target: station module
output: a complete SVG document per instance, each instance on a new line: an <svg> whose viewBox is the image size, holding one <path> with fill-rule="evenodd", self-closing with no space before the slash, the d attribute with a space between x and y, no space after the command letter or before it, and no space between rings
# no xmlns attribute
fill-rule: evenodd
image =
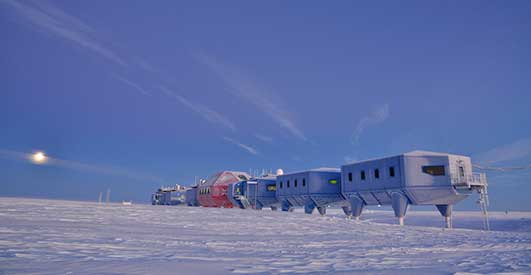
<svg viewBox="0 0 531 275"><path fill-rule="evenodd" d="M413 151L400 155L352 163L341 166L342 184L341 193L350 203L353 216L358 219L366 205L391 205L397 218L402 226L409 205L434 205L445 218L447 227L452 227L451 220L452 206L466 198L474 191L480 192L480 201L485 215L488 202L487 193L487 183L485 174L473 173L471 159L465 156L424 151Z"/></svg>
<svg viewBox="0 0 531 275"><path fill-rule="evenodd" d="M275 211L279 206L284 211L291 211L296 207L303 207L306 214L312 214L316 208L321 215L325 215L327 207L333 206L342 208L345 214L358 220L366 206L377 205L391 205L400 225L404 225L404 218L410 205L434 205L445 219L447 227L452 228L451 218L453 205L463 200L476 191L480 194L479 202L485 218L485 228L489 230L487 210L488 202L486 174L474 173L470 157L452 154L423 151L413 151L398 155L355 162L338 168L321 168L285 174L280 168L276 173L251 178L247 173L234 171L223 171L215 174L207 180L186 190L186 204L190 206L217 207L229 208L233 207L257 209L269 207ZM154 204L173 204L182 199L173 199L184 193L180 186L172 189L161 189L151 197Z"/></svg>
<svg viewBox="0 0 531 275"><path fill-rule="evenodd" d="M233 206L227 195L229 185L237 182L250 179L250 177L247 173L235 171L222 171L211 176L207 181L203 183L198 186L197 196L197 200L200 205L204 207L219 207L232 208Z"/></svg>

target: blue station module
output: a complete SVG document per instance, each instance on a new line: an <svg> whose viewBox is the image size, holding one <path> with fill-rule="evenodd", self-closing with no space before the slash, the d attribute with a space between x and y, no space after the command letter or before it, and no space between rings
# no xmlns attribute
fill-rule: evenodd
<svg viewBox="0 0 531 275"><path fill-rule="evenodd" d="M163 187L159 188L156 192L152 194L151 199L152 205L179 205L185 201L185 194L186 190L184 186L176 185L171 187Z"/></svg>
<svg viewBox="0 0 531 275"><path fill-rule="evenodd" d="M471 159L465 156L423 151L413 151L400 155L358 162L341 166L342 181L341 190L343 195L350 203L353 216L358 220L364 207L368 205L391 205L397 218L402 226L409 205L435 205L440 212L445 218L447 227L451 227L451 219L452 205L465 199L474 191L478 191L482 196L481 200L487 200L486 191L487 184L485 174L473 173Z"/></svg>
<svg viewBox="0 0 531 275"><path fill-rule="evenodd" d="M323 215L326 213L326 207L330 205L336 205L341 206L346 214L350 216L350 211L349 206L341 192L341 174L340 169L332 168L319 168L306 171L291 173L277 176L277 186L276 195L281 204L283 211L292 211L294 207L304 207L305 213L311 214L316 207L320 214Z"/></svg>
<svg viewBox="0 0 531 275"><path fill-rule="evenodd" d="M272 175L268 174L260 177L256 177L229 185L228 192L228 196L232 203L237 206L244 209L250 208L260 210L265 207L269 207L273 210L276 210L279 203L276 197L276 175Z"/></svg>
<svg viewBox="0 0 531 275"><path fill-rule="evenodd" d="M410 205L434 205L445 219L447 227L452 228L451 219L453 205L463 200L476 191L480 194L479 202L485 218L485 226L488 231L487 205L488 207L487 182L485 174L474 173L470 157L452 154L423 151L413 151L398 155L362 161L344 165L340 168L321 168L286 174L279 168L276 175L266 175L249 179L245 177L239 178L222 186L227 188L212 193L216 196L227 199L227 203L240 208L262 209L264 207L270 207L274 210L280 206L283 211L291 211L296 207L304 207L305 213L312 214L316 208L320 214L324 215L328 206L340 206L347 216L358 220L364 208L373 205L391 205L400 225L404 224L404 218ZM161 188L152 197L153 204L181 204L183 190L178 186L174 188ZM186 204L193 206L202 205L199 200L201 192L195 186L186 191ZM202 188L209 192L210 188Z"/></svg>
<svg viewBox="0 0 531 275"><path fill-rule="evenodd" d="M199 206L199 202L197 200L198 185L194 185L186 189L185 198L185 204L188 206Z"/></svg>

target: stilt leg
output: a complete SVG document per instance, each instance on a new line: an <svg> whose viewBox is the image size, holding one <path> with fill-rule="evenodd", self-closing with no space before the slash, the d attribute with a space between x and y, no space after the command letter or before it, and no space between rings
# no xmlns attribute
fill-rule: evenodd
<svg viewBox="0 0 531 275"><path fill-rule="evenodd" d="M356 221L359 221L360 216L364 207L364 203L362 199L356 196L351 198L350 199L351 208L352 212L352 216L354 217Z"/></svg>
<svg viewBox="0 0 531 275"><path fill-rule="evenodd" d="M326 214L326 206L321 206L323 207L317 207L319 214L323 216Z"/></svg>
<svg viewBox="0 0 531 275"><path fill-rule="evenodd" d="M446 228L450 229L454 226L452 226L452 221L451 217L452 213L452 205L436 205L437 208L441 214L445 219L445 222Z"/></svg>
<svg viewBox="0 0 531 275"><path fill-rule="evenodd" d="M447 217L445 217L445 220L446 228L450 229L453 228L451 216Z"/></svg>
<svg viewBox="0 0 531 275"><path fill-rule="evenodd" d="M286 211L291 212L293 211L292 208L291 204L287 201L283 201L282 204L282 211Z"/></svg>
<svg viewBox="0 0 531 275"><path fill-rule="evenodd" d="M347 217L347 219L350 219L352 216L352 209L351 211L350 207L346 206L343 206L342 208L344 212Z"/></svg>
<svg viewBox="0 0 531 275"><path fill-rule="evenodd" d="M306 203L304 207L304 210L306 214L312 214L315 208L315 205L313 201L310 201Z"/></svg>
<svg viewBox="0 0 531 275"><path fill-rule="evenodd" d="M403 194L396 192L391 195L392 199L392 206L394 211L395 217L399 218L399 223L402 227L404 224L404 218L406 214L408 207L408 199Z"/></svg>

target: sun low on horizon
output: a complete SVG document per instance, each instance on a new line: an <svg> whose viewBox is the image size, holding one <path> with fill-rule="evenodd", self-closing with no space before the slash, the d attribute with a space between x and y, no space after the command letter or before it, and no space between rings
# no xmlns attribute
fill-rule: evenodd
<svg viewBox="0 0 531 275"><path fill-rule="evenodd" d="M44 164L47 162L48 158L46 154L42 151L38 151L34 153L33 153L30 158L33 163L38 164Z"/></svg>

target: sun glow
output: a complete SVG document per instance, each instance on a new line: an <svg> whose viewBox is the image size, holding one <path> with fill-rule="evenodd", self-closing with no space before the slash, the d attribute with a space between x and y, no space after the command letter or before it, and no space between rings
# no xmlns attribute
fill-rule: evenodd
<svg viewBox="0 0 531 275"><path fill-rule="evenodd" d="M45 152L37 152L33 154L31 158L34 163L41 164L45 163L47 159L47 156L43 153Z"/></svg>

